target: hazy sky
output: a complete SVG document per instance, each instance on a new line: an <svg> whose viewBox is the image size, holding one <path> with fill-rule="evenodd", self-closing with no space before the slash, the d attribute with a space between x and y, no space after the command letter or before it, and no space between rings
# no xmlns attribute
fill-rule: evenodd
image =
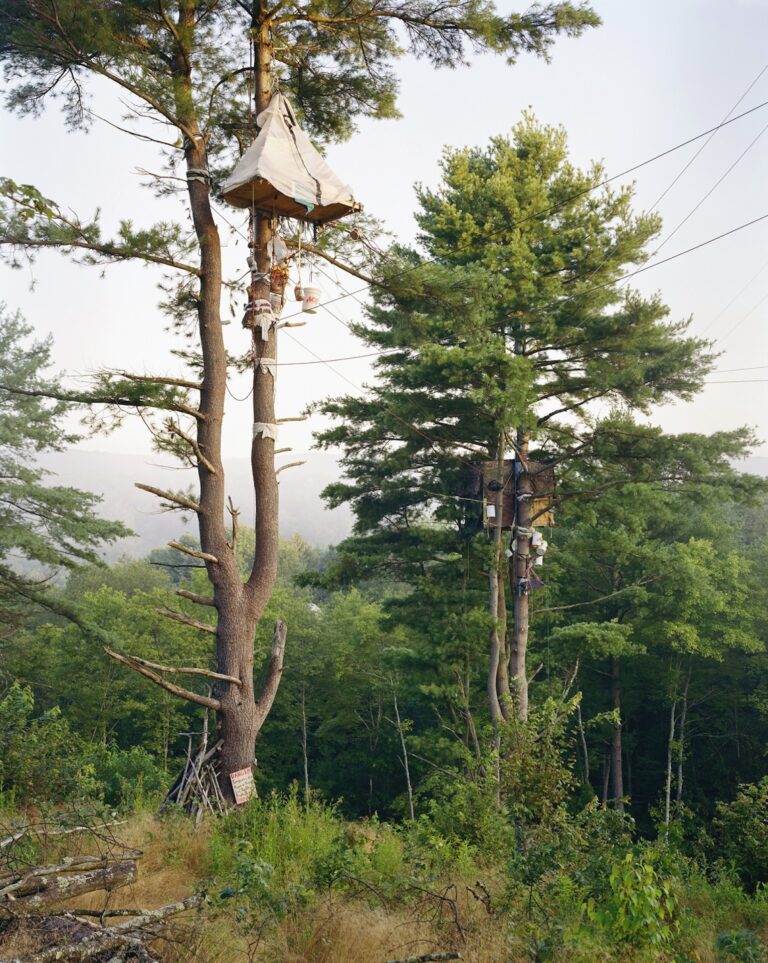
<svg viewBox="0 0 768 963"><path fill-rule="evenodd" d="M609 174L619 172L720 122L767 64L768 0L593 0L605 24L581 39L559 41L549 65L528 57L512 69L497 58L478 58L470 69L436 71L426 63L402 59L401 121L365 122L351 142L329 150L329 161L362 203L402 240L413 237L413 183L436 184L442 145L476 145L510 129L527 107L548 123L563 125L569 133L572 157L578 165L602 158ZM52 333L57 366L80 374L103 366L157 373L177 371L163 317L156 308L158 275L153 269L123 265L108 268L102 280L93 268L74 267L63 257L46 252L30 270L0 269L0 297L27 317L40 334ZM642 292L660 291L676 318L693 315L693 332L719 338L720 370L711 381L768 380L768 224L767 220L697 252L648 272L636 280ZM141 188L136 168L158 170L157 150L98 123L88 135L64 133L59 113L52 109L41 119L0 118L1 172L21 182L34 183L48 196L86 216L100 207L106 228L129 216L140 227L158 219L158 207L150 192ZM768 212L768 134L768 106L720 131L660 204L666 238L748 147L748 152L663 249L663 258ZM657 420L670 430L714 431L748 423L768 440L768 381L736 384L710 384L694 403L659 410ZM350 390L370 376L366 361L335 363L338 374L319 364L280 368L278 415L296 415L309 401ZM280 362L313 361L302 345L326 359L365 351L339 322L322 310L306 326L281 339ZM649 208L700 147L701 141L637 172L637 208ZM250 444L250 403L231 400L226 419L225 454L244 458ZM87 448L147 454L151 448L143 427L131 419L118 433L83 442ZM280 443L307 449L316 422L284 427ZM740 104L738 112L768 99L768 69ZM225 330L229 349L240 354L246 347L246 335L237 320ZM359 316L361 304L348 297L331 308L346 321ZM115 118L114 95L99 88L93 108ZM233 269L245 261L245 245L228 242L227 259ZM231 394L242 398L249 388L246 379L234 379ZM326 299L340 293L331 279L321 280ZM344 288L357 292L361 282L342 277ZM173 216L170 201L160 217Z"/></svg>

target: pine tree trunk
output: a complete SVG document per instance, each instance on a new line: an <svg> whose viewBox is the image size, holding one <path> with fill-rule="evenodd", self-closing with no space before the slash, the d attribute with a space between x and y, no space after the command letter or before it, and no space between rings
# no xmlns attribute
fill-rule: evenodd
<svg viewBox="0 0 768 963"><path fill-rule="evenodd" d="M220 756L221 787L226 798L232 799L231 783L229 777L231 773L252 767L255 763L255 745L257 733L253 680L253 639L255 626L252 621L244 618L242 613L235 611L228 618L223 607L219 612L219 623L217 636L218 654L217 671L242 679L240 687L223 682L218 696L222 707L218 710L218 735L223 741Z"/></svg>
<svg viewBox="0 0 768 963"><path fill-rule="evenodd" d="M491 618L489 667L487 681L487 689L492 723L497 727L504 719L504 713L498 690L498 676L502 653L502 643L506 630L506 612L501 610L500 599L500 588L502 549L504 491L501 487L493 496L492 503L495 509L493 531L493 547L489 567L489 613ZM497 452L497 481L502 482L504 471L505 439L502 431L499 438Z"/></svg>
<svg viewBox="0 0 768 963"><path fill-rule="evenodd" d="M508 621L505 580L506 576L505 565L506 560L503 554L503 543L498 558L499 569L498 588L499 632L500 652L496 683L498 697L501 711L505 721L509 720L512 703L509 679L510 642Z"/></svg>
<svg viewBox="0 0 768 963"><path fill-rule="evenodd" d="M514 608L514 619L510 645L510 660L509 673L518 719L524 723L528 717L527 651L529 624L529 596L527 590L520 591L529 574L532 513L532 498L518 498L516 526L514 532L517 544L511 567ZM516 496L533 494L533 484L527 470L529 443L529 435L521 430L516 438L521 471L516 476Z"/></svg>
<svg viewBox="0 0 768 963"><path fill-rule="evenodd" d="M613 733L611 751L612 793L615 806L620 811L624 811L624 796L622 750L621 694L620 665L618 658L613 658L611 668L613 709L617 711L619 717Z"/></svg>
<svg viewBox="0 0 768 963"><path fill-rule="evenodd" d="M308 748L305 686L302 686L301 699L302 731L302 745L303 765L305 806L309 809L310 795L310 789L308 765Z"/></svg>
<svg viewBox="0 0 768 963"><path fill-rule="evenodd" d="M672 702L670 713L670 721L667 745L666 777L665 784L665 803L664 814L665 840L668 840L671 812L672 774L673 766L674 741L676 725L677 699Z"/></svg>
<svg viewBox="0 0 768 963"><path fill-rule="evenodd" d="M689 659L688 669L683 694L682 705L679 728L679 737L678 748L677 771L676 802L682 802L684 770L685 740L688 706L688 700L692 669L692 660Z"/></svg>
<svg viewBox="0 0 768 963"><path fill-rule="evenodd" d="M191 59L179 58L177 100L187 128L195 133L184 144L189 181L188 186L193 223L200 248L200 290L197 302L202 360L202 381L196 439L200 494L198 515L200 540L217 614L216 644L217 672L239 679L239 683L220 681L216 687L219 738L224 742L220 751L220 782L223 795L232 804L234 800L229 774L254 766L255 740L275 697L282 670L285 625L278 622L267 678L257 702L254 694L253 653L255 630L272 593L277 571L278 547L278 490L274 467L274 440L261 436L252 439L251 458L256 510L256 553L250 579L243 585L236 559L236 528L234 518L231 536L225 524L225 479L221 456L221 447L228 360L223 341L220 310L222 287L221 245L212 210L209 185L198 174L208 168L204 136L199 131L191 94ZM276 357L276 331L273 327L266 342L256 337L253 403L254 421L275 425L274 376L259 369L258 357ZM272 49L266 18L266 5L254 4L254 38L257 112L269 104ZM268 219L259 218L255 228L256 246L253 253L258 270L266 275L254 294L269 300L269 243L272 233ZM195 5L181 4L179 25L192 37L195 29Z"/></svg>

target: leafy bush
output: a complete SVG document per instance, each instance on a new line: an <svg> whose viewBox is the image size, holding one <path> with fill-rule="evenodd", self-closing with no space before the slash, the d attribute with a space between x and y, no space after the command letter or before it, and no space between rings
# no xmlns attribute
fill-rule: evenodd
<svg viewBox="0 0 768 963"><path fill-rule="evenodd" d="M736 798L731 803L719 802L716 807L716 815L713 821L712 832L715 846L713 854L714 858L724 862L732 868L742 882L751 889L762 883L768 883L768 776L758 783L740 785Z"/></svg>
<svg viewBox="0 0 768 963"><path fill-rule="evenodd" d="M166 786L168 779L167 775L147 750L137 745L126 751L110 745L96 745L89 750L90 763L100 797L109 805L124 808L135 808L148 798L160 793Z"/></svg>
<svg viewBox="0 0 768 963"><path fill-rule="evenodd" d="M56 706L34 719L34 697L31 690L15 681L0 700L0 786L4 795L22 803L33 800L58 802L70 799L91 796L96 792L91 769L87 762L84 744L71 730Z"/></svg>
<svg viewBox="0 0 768 963"><path fill-rule="evenodd" d="M236 900L238 915L245 920L265 914L279 917L306 902L316 886L327 888L352 863L351 846L344 826L334 808L313 799L304 804L295 785L287 796L273 794L265 799L255 799L240 810L232 813L215 824L211 839L208 890L223 900Z"/></svg>
<svg viewBox="0 0 768 963"><path fill-rule="evenodd" d="M35 705L32 690L14 683L0 700L0 785L4 797L18 804L58 803L79 800L103 801L112 806L133 807L147 795L158 792L167 778L148 752L140 747L122 750L110 745L87 743L74 732L56 706L38 716L34 715Z"/></svg>
<svg viewBox="0 0 768 963"><path fill-rule="evenodd" d="M671 943L678 927L677 921L678 905L669 880L662 879L648 853L638 856L631 850L619 864L613 866L609 875L607 891L591 898L585 904L586 914L590 921L608 932L616 942L661 949Z"/></svg>
<svg viewBox="0 0 768 963"><path fill-rule="evenodd" d="M761 941L757 934L748 929L741 929L736 931L723 933L718 936L717 943L718 958L725 963L766 963L766 953Z"/></svg>

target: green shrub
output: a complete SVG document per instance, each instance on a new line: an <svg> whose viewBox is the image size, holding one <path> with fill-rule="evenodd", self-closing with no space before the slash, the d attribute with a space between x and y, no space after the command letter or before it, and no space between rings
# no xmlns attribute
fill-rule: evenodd
<svg viewBox="0 0 768 963"><path fill-rule="evenodd" d="M345 828L334 807L312 799L306 805L295 786L288 795L273 794L265 799L254 799L247 805L223 818L214 825L210 846L208 891L224 900L235 900L239 916L248 920L265 914L278 917L306 903L316 888L327 888L352 865L353 856Z"/></svg>
<svg viewBox="0 0 768 963"><path fill-rule="evenodd" d="M716 946L719 960L725 963L766 963L766 953L761 941L757 934L747 928L723 933L718 936Z"/></svg>
<svg viewBox="0 0 768 963"><path fill-rule="evenodd" d="M107 805L123 808L137 808L147 799L157 795L167 787L168 777L148 751L139 745L125 751L114 746L100 744L89 749L88 756L99 795Z"/></svg>
<svg viewBox="0 0 768 963"><path fill-rule="evenodd" d="M92 797L96 790L92 769L87 760L85 744L73 733L57 706L34 718L34 697L31 689L14 682L0 700L0 786L5 799L15 800L17 804L48 801L59 802L70 799Z"/></svg>
<svg viewBox="0 0 768 963"><path fill-rule="evenodd" d="M744 884L752 890L759 884L768 884L768 776L756 784L744 784L740 786L736 797L731 803L719 802L716 807L716 814L712 826L712 834L714 843L713 860L723 862L733 870Z"/></svg>
<svg viewBox="0 0 768 963"><path fill-rule="evenodd" d="M586 914L590 921L606 931L615 942L661 949L671 943L677 930L678 905L670 881L662 879L655 866L650 854L637 855L630 850L621 862L612 867L605 892L589 898L585 905Z"/></svg>

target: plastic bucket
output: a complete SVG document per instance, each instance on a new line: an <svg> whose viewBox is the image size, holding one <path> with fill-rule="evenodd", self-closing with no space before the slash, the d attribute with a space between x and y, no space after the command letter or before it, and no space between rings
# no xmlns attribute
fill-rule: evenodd
<svg viewBox="0 0 768 963"><path fill-rule="evenodd" d="M294 289L294 297L296 301L303 301L304 297L304 290L301 284L297 284Z"/></svg>
<svg viewBox="0 0 768 963"><path fill-rule="evenodd" d="M320 302L321 292L320 287L309 286L304 289L303 307L303 311L307 313L316 313L316 310Z"/></svg>
<svg viewBox="0 0 768 963"><path fill-rule="evenodd" d="M281 313L283 305L283 295L277 292L270 292L270 303L274 317L279 317Z"/></svg>

